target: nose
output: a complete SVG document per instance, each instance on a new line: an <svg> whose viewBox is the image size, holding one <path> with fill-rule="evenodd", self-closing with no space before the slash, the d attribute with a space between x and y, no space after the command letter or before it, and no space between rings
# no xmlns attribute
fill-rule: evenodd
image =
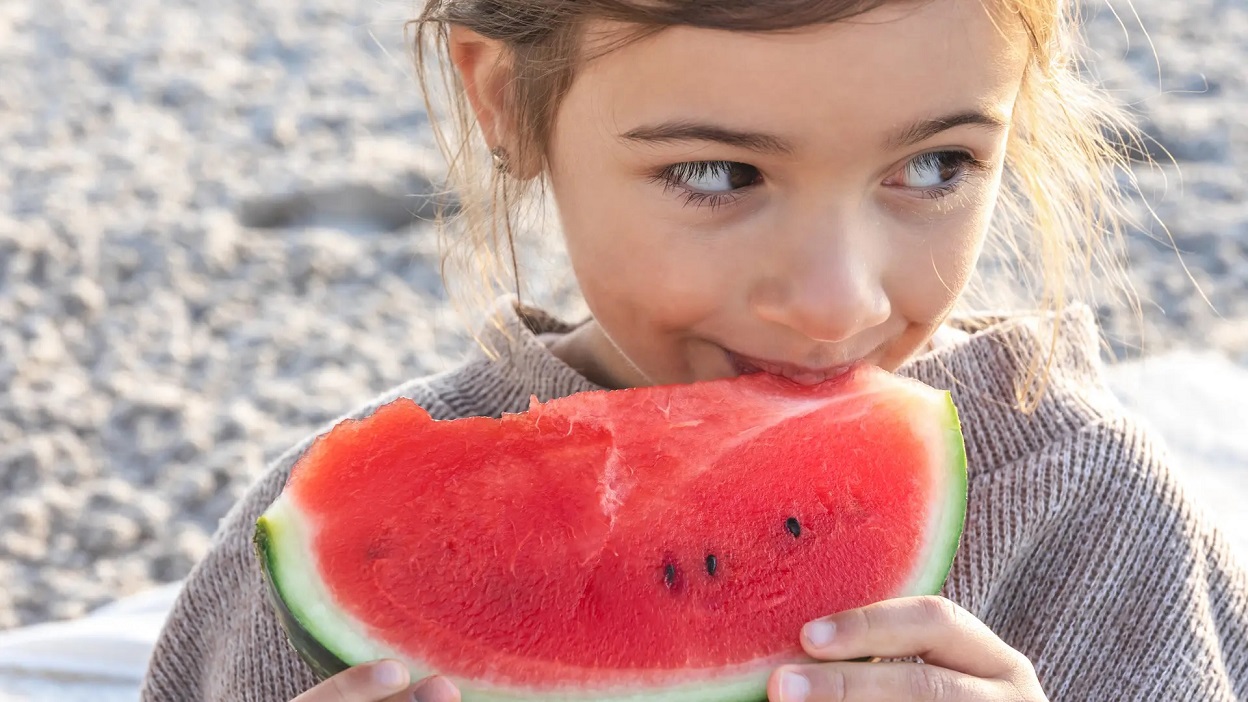
<svg viewBox="0 0 1248 702"><path fill-rule="evenodd" d="M888 320L891 314L891 304L884 286L883 258L872 245L873 237L848 235L844 230L829 232L825 229L801 238L800 244L779 255L776 264L753 288L750 301L753 312L763 320L787 327L814 341L835 343L845 341Z"/></svg>

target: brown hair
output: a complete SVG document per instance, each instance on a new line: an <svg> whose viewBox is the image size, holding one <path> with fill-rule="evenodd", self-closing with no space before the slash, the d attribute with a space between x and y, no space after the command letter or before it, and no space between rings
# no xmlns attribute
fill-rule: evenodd
<svg viewBox="0 0 1248 702"><path fill-rule="evenodd" d="M454 237L444 236L444 278L449 265L461 264L482 277L473 288L485 297L519 284L512 223L530 194L544 190L545 153L556 111L584 60L583 31L590 20L615 21L637 29L624 42L676 25L727 30L781 32L847 19L883 5L890 0L453 0L428 0L417 21L417 67L438 142L449 162L451 183L460 194ZM994 19L1021 22L1031 47L1006 152L1004 180L985 254L1006 265L1006 277L1030 287L1042 309L1058 310L1074 299L1095 298L1098 279L1111 281L1122 292L1128 291L1120 258L1124 210L1118 179L1131 179L1129 156L1144 153L1134 126L1120 107L1082 77L1078 46L1077 8L1072 0L982 0L994 4ZM504 45L508 69L509 159L540 175L522 180L486 166L482 138L449 55L449 26L457 24ZM1016 391L1019 405L1028 410L1038 402L1059 344L1055 325L1049 353L1033 358ZM449 135L435 118L434 93L439 87L449 99L454 131ZM441 83L430 79L428 51L438 53Z"/></svg>

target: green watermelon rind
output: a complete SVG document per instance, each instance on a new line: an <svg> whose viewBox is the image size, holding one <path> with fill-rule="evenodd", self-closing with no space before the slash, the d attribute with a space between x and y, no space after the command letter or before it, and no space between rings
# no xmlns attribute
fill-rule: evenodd
<svg viewBox="0 0 1248 702"><path fill-rule="evenodd" d="M253 539L254 546L261 565L266 594L290 643L294 649L320 679L328 678L350 667L341 656L328 648L322 641L337 640L325 635L324 627L317 626L317 620L298 608L301 599L283 591L282 582L290 583L292 578L284 576L284 571L279 564L281 551L282 533L292 525L281 525L270 511L258 519ZM323 637L319 639L315 633L318 629Z"/></svg>
<svg viewBox="0 0 1248 702"><path fill-rule="evenodd" d="M406 661L414 680L434 672L369 637L355 621L338 608L328 604L335 601L318 577L305 517L289 497L283 493L257 521L254 540L270 602L292 646L318 677L324 679L352 665L387 657ZM943 587L958 548L964 524L967 493L966 455L957 410L949 393L941 391L940 437L932 436L933 445L947 447L946 459L934 466L946 497L945 509L935 514L926 532L933 538L925 568L914 575L896 596L938 594ZM617 695L602 689L541 691L481 685L477 682L450 678L460 689L463 702L529 702L533 700L623 702L758 702L767 700L766 685L777 663L773 661L757 666L758 670L712 681L702 680L661 690L639 691Z"/></svg>
<svg viewBox="0 0 1248 702"><path fill-rule="evenodd" d="M949 392L941 390L944 420L938 428L944 436L935 445L947 445L948 451L945 463L938 465L943 474L939 478L949 481L944 490L946 499L943 510L933 514L933 522L925 533L932 535L936 542L931 547L931 555L924 560L928 567L916 573L901 592L916 595L934 595L940 593L946 581L959 546L965 523L966 502L968 497L967 466L964 441L957 409Z"/></svg>

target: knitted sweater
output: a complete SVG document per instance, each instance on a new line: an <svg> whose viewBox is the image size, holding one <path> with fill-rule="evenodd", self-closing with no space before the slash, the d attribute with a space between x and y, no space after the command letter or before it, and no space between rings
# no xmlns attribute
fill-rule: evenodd
<svg viewBox="0 0 1248 702"><path fill-rule="evenodd" d="M1248 699L1248 579L1223 538L1189 502L1156 443L1128 418L1101 380L1096 328L1089 309L1076 307L1054 316L954 321L970 335L911 360L899 373L952 392L963 423L968 465L969 500L964 535L943 594L979 617L1006 642L1030 658L1051 701L1183 701ZM255 520L279 494L293 464L312 441L310 437L278 458L223 520L209 555L192 571L154 650L141 698L148 702L286 702L312 686L316 679L288 645L267 600L251 540ZM597 388L549 352L539 335L566 332L570 327L540 311L502 303L482 340L498 353L480 353L455 370L408 382L351 414L359 417L397 396L411 397L438 419L524 411L532 394L543 400ZM1028 415L1015 409L1014 386L1026 359L1049 352L1050 324L1059 324L1060 340L1048 387L1039 408Z"/></svg>

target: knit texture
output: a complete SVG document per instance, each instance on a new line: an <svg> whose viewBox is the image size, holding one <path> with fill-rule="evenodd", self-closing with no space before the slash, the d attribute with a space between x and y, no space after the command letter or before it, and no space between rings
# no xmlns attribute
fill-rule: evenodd
<svg viewBox="0 0 1248 702"><path fill-rule="evenodd" d="M967 449L969 498L965 532L944 592L1031 660L1050 700L1185 701L1248 699L1248 579L1223 538L1189 502L1156 443L1127 416L1102 381L1095 324L1088 308L1074 307L1058 315L956 321L970 336L912 360L899 373L952 392L962 420ZM224 519L207 557L192 571L155 648L141 698L147 702L286 702L314 685L317 680L289 646L267 600L251 540L256 519L279 494L293 465L315 437L310 437L278 458ZM438 420L524 411L533 395L544 400L598 388L550 353L537 335L568 332L570 326L541 312L503 301L482 340L494 353L479 352L458 369L402 385L347 416L360 417L398 396L413 398ZM1027 360L1048 353L1053 323L1061 330L1047 391L1038 409L1027 415L1015 409L1014 387Z"/></svg>

